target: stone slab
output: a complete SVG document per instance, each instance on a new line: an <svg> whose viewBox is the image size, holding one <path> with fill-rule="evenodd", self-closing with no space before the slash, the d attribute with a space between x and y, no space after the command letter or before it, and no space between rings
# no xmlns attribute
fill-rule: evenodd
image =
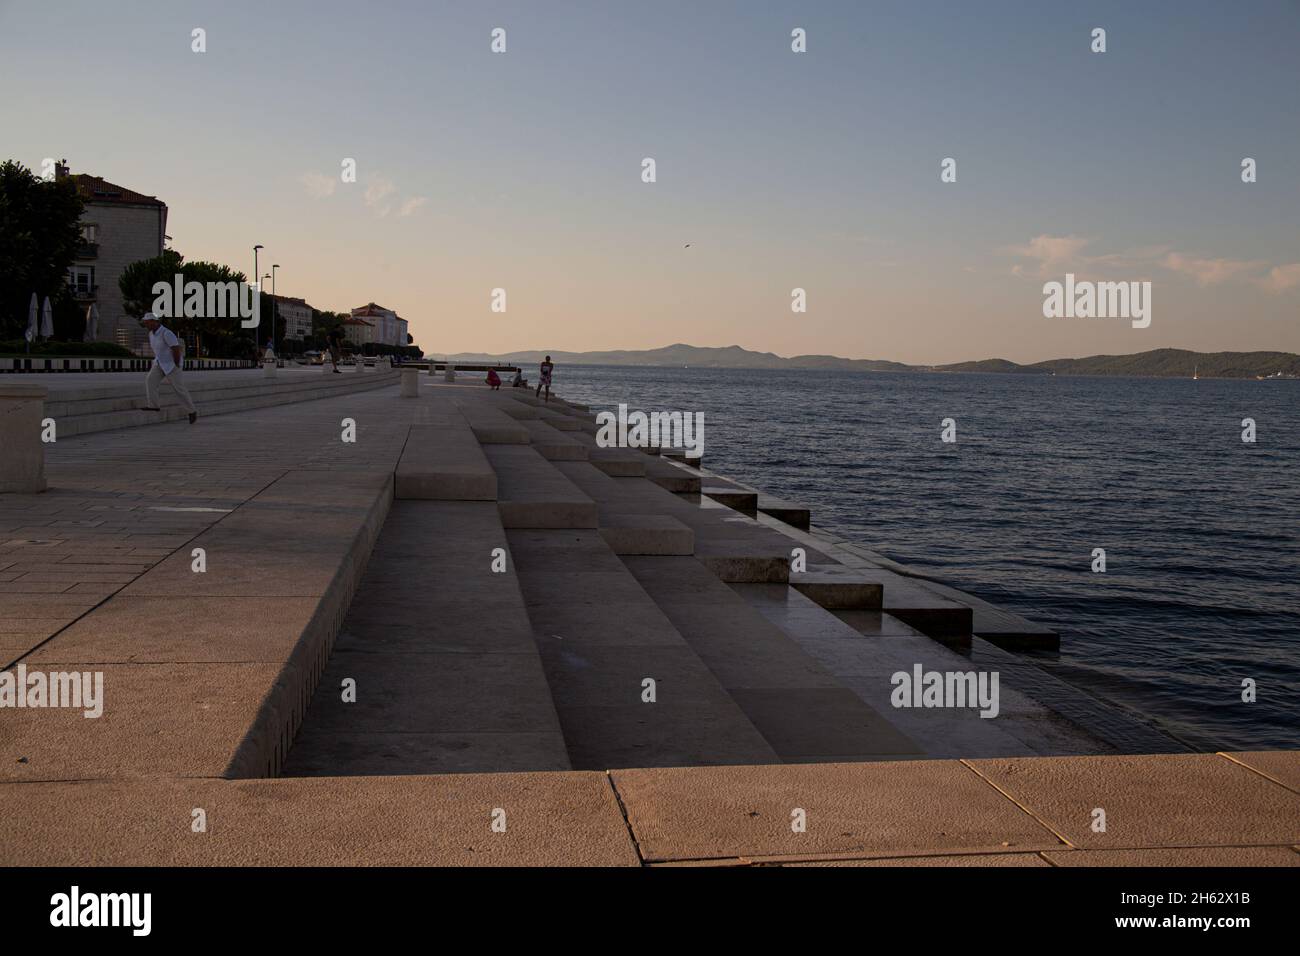
<svg viewBox="0 0 1300 956"><path fill-rule="evenodd" d="M811 510L806 506L797 504L763 493L759 493L757 501L757 512L771 516L795 528L806 531L810 529L811 517Z"/></svg>
<svg viewBox="0 0 1300 956"><path fill-rule="evenodd" d="M1171 755L1040 758L968 761L973 769L1077 848L1096 849L1140 846L1271 845L1300 843L1300 795L1222 756L1210 754L1175 754ZM1105 833L1092 832L1093 809L1105 809L1107 827Z"/></svg>
<svg viewBox="0 0 1300 956"><path fill-rule="evenodd" d="M605 774L571 772L250 780L167 780L61 784L0 784L0 864L35 866L577 866L635 866L640 862ZM207 810L208 832L196 835L189 827L194 806ZM492 832L492 813L498 807L506 812L506 832Z"/></svg>
<svg viewBox="0 0 1300 956"><path fill-rule="evenodd" d="M507 445L487 446L484 451L498 478L498 503L502 523L506 529L538 528L542 529L597 528L597 508L593 501L531 447Z"/></svg>
<svg viewBox="0 0 1300 956"><path fill-rule="evenodd" d="M394 474L395 497L401 499L450 500L495 500L498 495L498 478L469 425L463 422L438 425L432 424L412 424L407 442Z"/></svg>
<svg viewBox="0 0 1300 956"><path fill-rule="evenodd" d="M1300 751L1276 751L1236 752L1225 753L1225 756L1279 783L1300 794Z"/></svg>
<svg viewBox="0 0 1300 956"><path fill-rule="evenodd" d="M587 460L589 452L587 446L573 437L571 433L559 431L547 423L539 420L524 420L522 424L527 433L533 448L546 459L552 461L574 461Z"/></svg>
<svg viewBox="0 0 1300 956"><path fill-rule="evenodd" d="M616 770L611 775L645 860L710 860L834 853L871 855L872 851L947 853L959 851L1033 851L1063 848L1055 835L957 761L892 762L880 763ZM806 812L807 832L792 832L791 814L796 807Z"/></svg>
<svg viewBox="0 0 1300 956"><path fill-rule="evenodd" d="M702 494L741 513L753 517L757 515L757 494L746 490L719 486L715 484L702 484L698 491Z"/></svg>
<svg viewBox="0 0 1300 956"><path fill-rule="evenodd" d="M647 514L643 515L619 514L605 514L600 517L600 534L616 555L691 555L694 551L694 531L670 515Z"/></svg>
<svg viewBox="0 0 1300 956"><path fill-rule="evenodd" d="M496 507L487 502L403 501L395 503L360 584L360 597L350 608L284 769L286 775L346 775L376 773L430 773L568 769L563 739ZM354 681L355 699L345 702L340 688Z"/></svg>
<svg viewBox="0 0 1300 956"><path fill-rule="evenodd" d="M870 580L850 569L839 566L816 565L803 572L790 572L789 585L824 608L836 610L863 609L872 610L881 609L884 589L880 582Z"/></svg>
<svg viewBox="0 0 1300 956"><path fill-rule="evenodd" d="M1052 865L1064 867L1132 867L1155 868L1181 867L1202 868L1271 867L1300 867L1300 854L1291 846L1274 847L1209 847L1153 848L1106 850L1067 850L1042 854Z"/></svg>
<svg viewBox="0 0 1300 956"><path fill-rule="evenodd" d="M523 593L573 764L578 769L711 763L765 762L777 759L774 752L596 531L511 531L509 537ZM643 700L647 677L655 681L655 700ZM619 609L618 617L609 616L610 607Z"/></svg>

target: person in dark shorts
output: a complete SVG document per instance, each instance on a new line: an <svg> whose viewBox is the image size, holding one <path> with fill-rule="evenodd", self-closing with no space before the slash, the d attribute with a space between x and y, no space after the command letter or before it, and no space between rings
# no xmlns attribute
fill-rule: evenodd
<svg viewBox="0 0 1300 956"><path fill-rule="evenodd" d="M540 396L543 388L545 388L546 394L546 401L549 401L549 395L554 365L551 360L551 358L548 354L540 366L540 379L534 396Z"/></svg>
<svg viewBox="0 0 1300 956"><path fill-rule="evenodd" d="M334 373L339 373L339 365L341 357L341 350L342 334L339 328L335 327L329 331L326 338L327 344L332 360Z"/></svg>

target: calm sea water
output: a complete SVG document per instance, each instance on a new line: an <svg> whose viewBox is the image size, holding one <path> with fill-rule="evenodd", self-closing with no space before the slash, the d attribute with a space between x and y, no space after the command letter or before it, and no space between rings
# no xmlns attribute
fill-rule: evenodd
<svg viewBox="0 0 1300 956"><path fill-rule="evenodd" d="M1035 653L1037 663L1072 684L1150 716L1163 729L1198 749L1300 747L1300 381L1176 380L953 374L633 368L567 366L556 369L555 389L566 397L602 409L626 401L632 409L704 411L706 467L812 507L813 521L932 576L1061 630L1061 654ZM957 443L939 441L943 418L957 420ZM1241 420L1257 421L1257 443L1243 444ZM1240 701L1244 678L1257 682L1257 703ZM1091 571L1093 548L1106 549L1107 572Z"/></svg>

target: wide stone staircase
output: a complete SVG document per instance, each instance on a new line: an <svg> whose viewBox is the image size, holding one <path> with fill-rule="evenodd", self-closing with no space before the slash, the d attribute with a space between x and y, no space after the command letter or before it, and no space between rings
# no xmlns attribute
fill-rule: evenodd
<svg viewBox="0 0 1300 956"><path fill-rule="evenodd" d="M903 670L1017 669L1016 659L979 637L978 616L1007 623L952 589L942 591L811 526L808 511L712 474L676 451L598 447L591 411L562 400L421 379L410 398L397 395L395 374L289 375L276 382L211 378L204 399L254 403L245 414L212 419L205 429L135 429L68 442L50 494L33 497L32 509L90 508L87 534L120 496L150 501L114 520L129 539L144 514L186 533L139 542L175 548L156 557L125 547L81 558L82 562L144 561L145 570L113 576L84 563L86 598L51 632L17 630L5 666L103 671L115 705L98 721L70 711L8 711L0 725L0 745L13 755L0 780L98 779L156 775L193 777L362 776L896 760L906 758L1108 752L1110 745L1081 728L1096 715L1045 706L1042 680L1027 694L1019 678L1002 683L999 719L983 720L974 709L897 709L891 704L891 675ZM41 551L77 559L76 541L44 540L16 518L13 554L49 578L13 604L13 615L49 614L68 584ZM87 409L90 403L126 400L82 391L79 404L55 410L60 425L140 412ZM362 441L339 442L339 422L356 418ZM59 502L79 482L96 497ZM193 555L207 553L207 571L194 574ZM129 442L129 433L169 437Z"/></svg>
<svg viewBox="0 0 1300 956"><path fill-rule="evenodd" d="M890 673L921 660L928 667L970 668L957 645L970 639L971 609L891 572L846 565L827 549L791 536L809 527L808 509L764 497L771 513L758 511L757 494L656 450L597 447L595 417L581 405L537 399L529 392L429 383L421 390L420 407L394 471L394 501L283 771L285 775L411 774L891 760L965 752L1034 753L1054 715L1012 691L1009 718L997 730L973 712L898 716L889 704ZM1056 745L1085 751L1101 745L1079 734L1062 733ZM898 615L889 611L894 586L907 595Z"/></svg>

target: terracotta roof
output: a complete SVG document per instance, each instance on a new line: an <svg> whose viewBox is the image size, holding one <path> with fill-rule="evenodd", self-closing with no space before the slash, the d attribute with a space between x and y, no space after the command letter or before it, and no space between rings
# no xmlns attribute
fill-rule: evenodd
<svg viewBox="0 0 1300 956"><path fill-rule="evenodd" d="M341 324L350 325L364 325L373 327L373 324L368 322L363 319L355 317L346 318L341 321Z"/></svg>
<svg viewBox="0 0 1300 956"><path fill-rule="evenodd" d="M88 202L165 206L166 204L154 197L145 195L109 182L101 178L88 174L73 174L67 177L73 181L80 196Z"/></svg>

